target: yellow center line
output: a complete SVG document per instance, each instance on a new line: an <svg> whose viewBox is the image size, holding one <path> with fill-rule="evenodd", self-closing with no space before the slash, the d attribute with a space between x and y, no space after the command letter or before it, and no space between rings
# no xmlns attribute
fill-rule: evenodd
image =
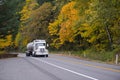
<svg viewBox="0 0 120 80"><path fill-rule="evenodd" d="M86 63L82 63L82 62L74 62L74 61L69 61L69 60L61 59L59 58L59 60L65 61L65 62L71 62L71 63L75 63L75 64L82 64L82 65L89 66L89 67L99 68L99 69L104 69L104 70L112 71L112 72L120 72L120 70L117 70L117 69L112 69L112 68L102 67L102 66L95 66L96 65L86 64ZM58 59L58 58L57 58Z"/></svg>
<svg viewBox="0 0 120 80"><path fill-rule="evenodd" d="M116 72L120 72L120 70L109 68L100 66L96 66L94 65L88 64L77 62L77 64L81 64L92 67L102 69L111 71ZM73 63L73 62L72 61L72 63Z"/></svg>

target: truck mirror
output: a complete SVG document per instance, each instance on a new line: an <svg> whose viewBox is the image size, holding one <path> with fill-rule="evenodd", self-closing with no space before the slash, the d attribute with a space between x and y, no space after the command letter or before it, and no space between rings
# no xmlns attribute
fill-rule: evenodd
<svg viewBox="0 0 120 80"><path fill-rule="evenodd" d="M47 47L49 47L49 44L47 44Z"/></svg>

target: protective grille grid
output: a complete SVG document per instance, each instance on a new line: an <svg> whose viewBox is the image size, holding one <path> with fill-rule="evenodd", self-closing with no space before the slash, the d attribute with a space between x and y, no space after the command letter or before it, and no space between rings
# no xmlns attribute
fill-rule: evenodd
<svg viewBox="0 0 120 80"><path fill-rule="evenodd" d="M45 52L45 49L44 48L40 48L40 52Z"/></svg>

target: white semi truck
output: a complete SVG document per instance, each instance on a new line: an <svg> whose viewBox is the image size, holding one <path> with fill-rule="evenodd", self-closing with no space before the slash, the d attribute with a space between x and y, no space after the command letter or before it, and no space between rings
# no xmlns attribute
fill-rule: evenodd
<svg viewBox="0 0 120 80"><path fill-rule="evenodd" d="M26 56L32 56L30 55L35 56L39 56L44 55L42 56L48 57L48 50L47 49L48 45L45 40L34 40L34 41L27 44L27 47Z"/></svg>

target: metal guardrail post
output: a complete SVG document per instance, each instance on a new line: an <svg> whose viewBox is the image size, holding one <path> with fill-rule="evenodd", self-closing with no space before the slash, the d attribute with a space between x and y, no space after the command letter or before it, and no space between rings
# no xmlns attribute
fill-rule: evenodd
<svg viewBox="0 0 120 80"><path fill-rule="evenodd" d="M116 54L116 59L115 63L118 64L118 60L119 56L120 55Z"/></svg>

